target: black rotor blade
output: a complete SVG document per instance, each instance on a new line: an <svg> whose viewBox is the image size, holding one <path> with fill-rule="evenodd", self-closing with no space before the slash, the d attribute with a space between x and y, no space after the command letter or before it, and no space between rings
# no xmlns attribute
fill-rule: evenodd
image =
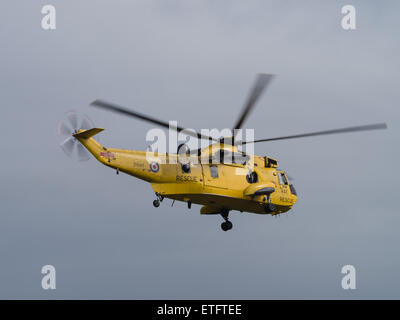
<svg viewBox="0 0 400 320"><path fill-rule="evenodd" d="M263 142L281 140L291 139L295 138L299 138L315 136L324 135L344 133L362 131L384 129L388 128L386 123L379 123L377 124L373 124L360 126L350 127L343 128L316 132L300 134L288 136L277 137L273 138L263 139L253 141L241 142L241 144Z"/></svg>
<svg viewBox="0 0 400 320"><path fill-rule="evenodd" d="M274 75L268 74L259 74L250 92L243 109L238 120L234 126L233 129L240 129L242 126L247 117L252 110L261 95L271 80L273 79Z"/></svg>
<svg viewBox="0 0 400 320"><path fill-rule="evenodd" d="M168 122L160 120L154 118L125 108L117 105L100 100L95 100L90 104L100 108L118 113L132 117L158 125L169 129L170 127ZM217 141L217 140L209 136L189 130L185 130L186 129L178 126L176 127L171 127L179 132L184 130L186 134L201 139L205 139Z"/></svg>

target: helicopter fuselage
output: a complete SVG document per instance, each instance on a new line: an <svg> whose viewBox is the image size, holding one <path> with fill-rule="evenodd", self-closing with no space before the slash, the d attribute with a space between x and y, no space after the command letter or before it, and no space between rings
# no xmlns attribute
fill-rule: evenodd
<svg viewBox="0 0 400 320"><path fill-rule="evenodd" d="M297 194L294 186L290 184L284 171L278 169L278 161L267 156L263 157L247 154L241 150L257 143L354 132L387 129L386 123L378 123L296 134L254 140L254 130L250 132L242 142L240 138L243 125L260 97L275 75L259 74L251 89L237 120L226 135L222 136L222 132L211 134L213 129L199 132L177 125L176 121L167 121L150 116L104 100L95 100L89 105L166 128L175 135L181 133L188 137L203 141L215 141L205 148L192 151L184 144L179 145L175 154L159 154L151 152L104 148L91 137L104 129L96 128L81 130L88 127L88 121L82 121L79 131L77 117L67 116L74 131L73 136L77 139L102 163L112 168L151 183L157 197L153 202L154 207L159 207L164 198L187 202L189 209L193 203L203 205L200 211L203 214L220 214L225 221L220 225L223 231L231 230L233 225L228 216L231 210L254 213L275 215L290 210L297 200ZM67 154L72 154L76 141L67 136L72 132L67 125L59 128L59 134L66 138L60 145ZM84 153L82 146L78 144L78 155ZM174 143L182 139L175 139Z"/></svg>
<svg viewBox="0 0 400 320"><path fill-rule="evenodd" d="M297 200L297 195L293 186L289 182L285 173L277 168L277 161L268 161L272 158L256 156L248 156L247 161L243 163L212 161L216 154L220 154L222 149L226 152L237 151L236 147L219 143L209 146L198 155L188 155L185 159L186 165L182 164L177 154L162 154L146 151L141 151L107 148L101 145L94 139L90 137L78 136L85 131L80 130L76 137L93 155L101 163L116 170L117 173L122 172L150 183L156 195L162 199L167 198L188 203L190 208L192 203L202 205L201 214L218 214L234 210L262 214L278 214L290 210Z"/></svg>

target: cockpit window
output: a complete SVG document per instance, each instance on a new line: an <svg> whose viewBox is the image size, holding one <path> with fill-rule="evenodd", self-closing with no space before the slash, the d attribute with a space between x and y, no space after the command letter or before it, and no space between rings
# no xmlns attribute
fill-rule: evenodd
<svg viewBox="0 0 400 320"><path fill-rule="evenodd" d="M279 172L278 175L279 179L279 183L282 184L288 185L288 181L285 174L283 172Z"/></svg>

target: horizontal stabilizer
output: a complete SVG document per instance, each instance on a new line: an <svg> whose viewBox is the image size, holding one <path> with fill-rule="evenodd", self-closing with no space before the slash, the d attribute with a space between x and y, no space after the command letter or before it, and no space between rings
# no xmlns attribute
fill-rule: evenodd
<svg viewBox="0 0 400 320"><path fill-rule="evenodd" d="M85 130L79 130L78 133L72 135L76 138L88 139L104 130L103 128L91 128L93 129Z"/></svg>

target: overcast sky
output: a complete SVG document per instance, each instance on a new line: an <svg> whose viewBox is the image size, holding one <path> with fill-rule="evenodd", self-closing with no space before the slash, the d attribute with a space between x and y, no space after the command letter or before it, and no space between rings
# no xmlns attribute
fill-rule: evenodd
<svg viewBox="0 0 400 320"><path fill-rule="evenodd" d="M400 154L398 147L400 43L398 33L400 26L399 1L305 1L214 1L5 1L0 2L0 88L2 104L0 122L1 141L0 298L120 298L209 299L332 298L400 298L399 257L398 161ZM74 109L89 116L99 126L107 129L99 137L105 146L145 150L145 136L151 125L89 107L91 100L102 98L195 129L232 127L256 74L261 72L278 75L245 124L246 128L255 128L256 139L387 121L389 130L264 143L256 146L256 154L277 157L281 167L294 177L299 200L289 213L274 217L235 212L231 214L234 229L226 233L220 230L221 216L200 216L200 205L188 210L185 204L166 201L157 209L151 205L155 197L150 185L123 174L118 174L92 159L82 163L67 157L59 147L55 128L67 110ZM357 290L350 291L341 289L341 267L349 263L357 269ZM341 28L341 6L353 4L357 11L357 30L346 31ZM41 267L47 264L55 265L58 289L45 291L41 287ZM41 28L41 6L51 3L56 7L56 30L46 31Z"/></svg>

